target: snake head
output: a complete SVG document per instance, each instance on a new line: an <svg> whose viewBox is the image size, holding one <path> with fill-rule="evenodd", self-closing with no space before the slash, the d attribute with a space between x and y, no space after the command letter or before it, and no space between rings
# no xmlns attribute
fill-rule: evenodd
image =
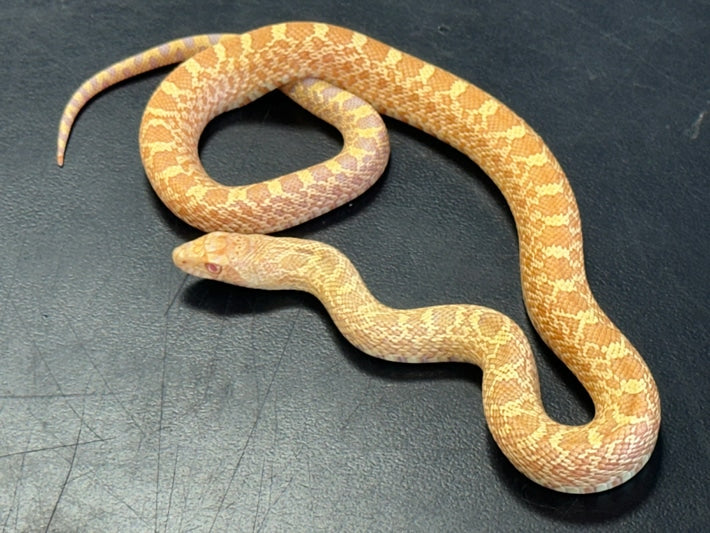
<svg viewBox="0 0 710 533"><path fill-rule="evenodd" d="M248 265L250 261L241 261L242 258L247 258L252 254L256 244L252 238L256 236L219 232L213 232L179 246L175 248L172 255L175 265L186 272L197 277L222 281L248 287L253 285L250 281L251 276L248 270L240 269L238 265Z"/></svg>
<svg viewBox="0 0 710 533"><path fill-rule="evenodd" d="M285 265L280 264L279 259L285 253L288 257L292 256L291 247L288 243L295 239L278 238L257 234L244 234L224 232L212 232L175 248L172 255L175 265L184 271L197 277L220 281L248 288L267 289L275 289L294 288L286 278L290 278L289 273L294 267L292 262Z"/></svg>
<svg viewBox="0 0 710 533"><path fill-rule="evenodd" d="M243 234L223 232L213 232L175 248L172 255L175 265L189 274L202 278L216 280L244 287L269 290L281 290L286 289L312 291L311 279L316 271L322 273L333 269L331 263L337 262L338 252L324 244L306 240L255 234Z"/></svg>

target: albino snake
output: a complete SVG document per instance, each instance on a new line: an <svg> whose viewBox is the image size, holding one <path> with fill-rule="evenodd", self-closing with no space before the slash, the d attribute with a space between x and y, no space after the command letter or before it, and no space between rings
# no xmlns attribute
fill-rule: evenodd
<svg viewBox="0 0 710 533"><path fill-rule="evenodd" d="M568 492L593 492L609 489L633 477L647 461L655 445L660 423L660 403L655 382L639 354L597 305L585 277L579 210L565 175L543 140L520 118L495 98L456 76L359 33L326 24L293 22L265 27L240 35L201 36L173 42L137 55L95 75L75 93L60 124L58 161L62 165L64 149L73 120L85 102L105 87L144 71L194 55L165 78L148 103L140 129L141 154L150 183L169 208L185 221L206 231L219 231L178 247L172 256L178 266L195 275L262 289L297 289L311 292L323 302L342 333L357 347L373 356L404 362L467 361L483 367L483 407L492 436L510 461L529 478L552 489ZM378 111L420 128L465 153L491 177L507 199L518 229L522 283L526 307L537 332L586 387L596 407L593 421L580 426L565 426L548 418L541 402L537 373L530 347L517 325L496 311L468 304L395 311L372 298L349 261L332 247L312 241L223 232L266 233L294 225L350 200L376 179L387 159L387 145L370 115L355 105L342 105L350 96L339 96L335 116L353 114L367 141L347 140L344 152L328 165L292 174L284 181L239 188L222 187L207 176L199 161L198 140L207 122L220 113L245 104L275 88L309 77L332 83L369 102ZM342 184L360 178L349 190ZM336 90L319 86L315 93Z"/></svg>

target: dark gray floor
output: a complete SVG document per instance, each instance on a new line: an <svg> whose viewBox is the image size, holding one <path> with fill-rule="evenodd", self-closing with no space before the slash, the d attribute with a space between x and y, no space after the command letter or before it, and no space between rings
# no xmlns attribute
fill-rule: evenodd
<svg viewBox="0 0 710 533"><path fill-rule="evenodd" d="M361 531L568 530L613 527L619 531L698 530L709 524L708 352L710 107L710 6L705 0L590 2L571 0L360 2L206 2L129 0L92 5L74 1L4 2L0 9L1 79L0 310L0 525L5 531L296 530ZM66 99L84 78L118 59L169 39L194 33L247 30L273 21L313 18L352 27L455 72L495 94L528 120L549 144L567 171L582 212L590 283L601 304L643 354L658 381L665 412L659 445L647 468L626 486L597 496L564 496L540 488L517 473L497 450L485 427L480 398L481 371L460 365L409 366L373 360L345 343L315 299L298 293L263 293L188 279L170 262L170 249L196 234L159 205L143 174L136 141L141 111L165 71L131 81L93 101L79 120L62 170L54 165L55 128ZM520 298L515 229L501 196L475 166L451 149L390 120L393 153L389 168L380 183L352 204L287 233L327 241L348 253L380 300L401 307L461 302L489 305L514 317L532 340L538 357L546 407L561 421L584 422L591 410L582 390L532 333ZM202 154L208 170L228 183L255 181L322 160L338 151L338 136L276 94L215 121L207 130Z"/></svg>

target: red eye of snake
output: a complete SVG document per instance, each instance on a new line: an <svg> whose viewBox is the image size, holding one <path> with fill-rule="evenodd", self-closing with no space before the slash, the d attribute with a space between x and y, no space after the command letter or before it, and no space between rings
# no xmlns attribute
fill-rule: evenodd
<svg viewBox="0 0 710 533"><path fill-rule="evenodd" d="M219 265L212 263L207 262L209 263L205 263L205 266L206 270L213 274L216 274L220 272L221 268Z"/></svg>

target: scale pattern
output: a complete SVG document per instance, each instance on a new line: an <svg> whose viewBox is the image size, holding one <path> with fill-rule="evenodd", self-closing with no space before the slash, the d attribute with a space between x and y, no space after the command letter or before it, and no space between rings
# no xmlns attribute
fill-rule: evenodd
<svg viewBox="0 0 710 533"><path fill-rule="evenodd" d="M494 439L513 464L531 480L558 491L581 493L604 491L629 479L645 465L656 443L660 422L660 403L656 385L642 358L596 303L585 277L580 216L571 188L559 164L542 140L521 118L495 98L461 78L355 31L319 23L294 22L274 25L222 39L193 56L166 78L149 101L140 130L141 153L148 177L161 199L183 219L205 230L269 232L285 212L247 208L249 223L242 228L241 215L216 213L208 190L216 185L203 170L196 150L199 137L208 121L220 113L245 104L275 88L308 77L322 79L363 98L382 113L407 122L457 148L479 165L500 188L512 211L518 231L523 295L530 318L540 335L587 389L596 407L593 421L581 426L562 425L547 417L541 401L537 373L528 343L517 326L502 314L482 307L460 305L408 310L392 310L373 299L350 263L338 251L317 242L215 232L178 248L173 255L176 264L192 274L263 289L298 289L313 293L324 303L340 330L352 343L373 356L406 362L467 361L481 366L484 374L482 389L485 415ZM268 193L278 199L285 191L270 187Z"/></svg>

